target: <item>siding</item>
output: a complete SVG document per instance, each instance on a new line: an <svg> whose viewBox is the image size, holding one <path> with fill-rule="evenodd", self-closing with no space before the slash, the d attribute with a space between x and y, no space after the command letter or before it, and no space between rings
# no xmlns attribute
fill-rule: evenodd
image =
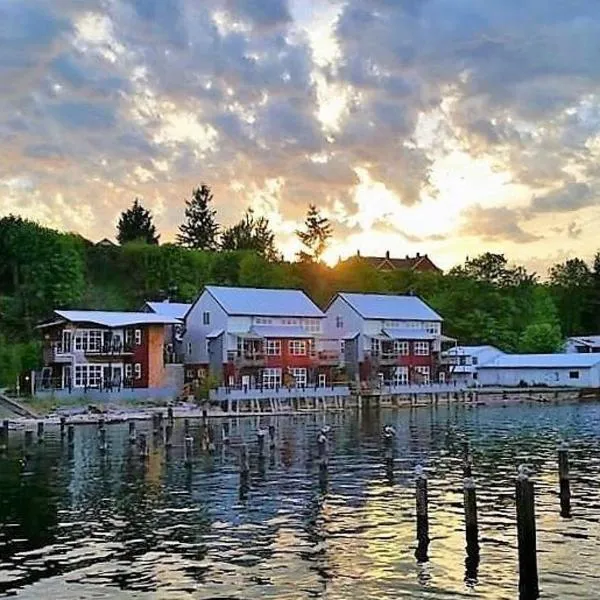
<svg viewBox="0 0 600 600"><path fill-rule="evenodd" d="M186 330L183 339L183 344L184 360L185 364L201 364L206 365L210 362L206 346L206 335L212 331L218 329L227 330L228 322L228 317L222 308L208 292L204 291L185 318L185 326ZM203 312L210 312L210 325L203 325ZM188 346L190 342L192 345L192 352L188 354Z"/></svg>
<svg viewBox="0 0 600 600"><path fill-rule="evenodd" d="M480 385L489 386L499 386L514 387L519 385L522 380L529 385L546 385L550 387L600 387L600 366L593 367L567 368L561 367L542 369L544 368L500 368L488 367L478 369L478 377ZM569 375L570 371L579 371L579 379L571 379Z"/></svg>
<svg viewBox="0 0 600 600"><path fill-rule="evenodd" d="M148 340L147 346L148 354L148 358L147 363L148 367L147 378L147 387L161 387L165 381L164 364L164 344L165 338L164 326L156 326L152 325L147 328L145 333Z"/></svg>

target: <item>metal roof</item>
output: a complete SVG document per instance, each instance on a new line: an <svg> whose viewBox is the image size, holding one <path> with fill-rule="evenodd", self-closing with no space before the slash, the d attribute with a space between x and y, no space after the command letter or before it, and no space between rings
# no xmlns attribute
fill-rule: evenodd
<svg viewBox="0 0 600 600"><path fill-rule="evenodd" d="M54 314L70 322L75 322L92 323L106 327L120 327L134 325L163 324L180 324L180 321L171 317L143 312L92 311L82 310L56 310Z"/></svg>
<svg viewBox="0 0 600 600"><path fill-rule="evenodd" d="M468 355L470 356L478 354L485 351L492 351L503 354L503 351L491 345L477 345L473 346L457 346L453 348L450 348L443 353L446 355Z"/></svg>
<svg viewBox="0 0 600 600"><path fill-rule="evenodd" d="M382 330L386 336L395 340L433 340L439 337L423 329L409 329L411 328L399 329L394 328L390 329L386 328Z"/></svg>
<svg viewBox="0 0 600 600"><path fill-rule="evenodd" d="M183 319L192 305L190 303L160 302L151 302L147 301L145 304L153 313L177 319Z"/></svg>
<svg viewBox="0 0 600 600"><path fill-rule="evenodd" d="M442 317L433 310L422 300L416 296L387 295L348 293L343 292L337 295L343 299L361 316L366 319L401 320L442 321Z"/></svg>
<svg viewBox="0 0 600 600"><path fill-rule="evenodd" d="M600 353L586 353L582 354L574 353L569 354L563 353L561 354L504 354L478 367L480 369L507 368L537 368L541 369L572 368L590 368L600 363Z"/></svg>
<svg viewBox="0 0 600 600"><path fill-rule="evenodd" d="M263 338L292 338L290 339L299 338L314 338L315 334L310 333L302 327L296 326L272 326L268 325L262 326L253 326L252 331Z"/></svg>
<svg viewBox="0 0 600 600"><path fill-rule="evenodd" d="M215 329L208 333L206 336L207 339L215 339L219 337L224 333L224 329Z"/></svg>
<svg viewBox="0 0 600 600"><path fill-rule="evenodd" d="M595 347L600 346L600 335L588 335L584 336L580 336L570 337L569 336L568 341L578 344L582 344L591 347Z"/></svg>
<svg viewBox="0 0 600 600"><path fill-rule="evenodd" d="M269 316L273 317L284 316L307 318L325 318L324 314L303 291L288 289L269 289L234 287L206 286L205 290L210 293L221 306L229 315L252 316Z"/></svg>

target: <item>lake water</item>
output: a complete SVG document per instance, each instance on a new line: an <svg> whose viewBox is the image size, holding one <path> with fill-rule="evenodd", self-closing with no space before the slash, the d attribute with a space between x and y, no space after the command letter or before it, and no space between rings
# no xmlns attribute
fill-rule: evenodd
<svg viewBox="0 0 600 600"><path fill-rule="evenodd" d="M214 453L203 452L198 444L191 470L182 461L182 423L177 423L172 451L153 445L146 463L129 447L126 424L108 425L108 454L100 454L95 426L77 426L73 451L60 442L57 430L47 429L45 443L31 447L29 459L23 460L22 437L13 431L8 456L0 459L0 593L22 598L95 599L101 598L184 599L312 598L341 599L423 598L432 599L460 598L513 599L519 596L514 495L516 465L528 462L535 470L540 585L542 598L598 598L600 586L600 404L547 405L532 404L505 407L439 407L278 418L261 422L275 424L277 446L260 465L256 453L256 420L229 421L229 444L221 443L221 420L211 423L217 444ZM462 444L468 437L473 447L478 495L481 555L476 572L465 573L465 545L462 500ZM429 478L430 528L429 562L416 562L414 467L423 463ZM573 518L560 518L555 448L563 437L571 444ZM325 422L332 427L328 479L319 476L315 432ZM240 499L238 452L243 437L250 443L251 485ZM385 466L380 429L389 422L395 426L397 434L393 476ZM192 423L192 433L198 439L200 423Z"/></svg>

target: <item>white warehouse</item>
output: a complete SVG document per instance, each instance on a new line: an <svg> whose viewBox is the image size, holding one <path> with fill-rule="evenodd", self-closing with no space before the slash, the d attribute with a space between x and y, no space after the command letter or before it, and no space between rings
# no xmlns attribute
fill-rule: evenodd
<svg viewBox="0 0 600 600"><path fill-rule="evenodd" d="M478 366L479 385L486 386L515 387L521 385L535 386L596 388L600 387L600 354L504 354L485 364Z"/></svg>

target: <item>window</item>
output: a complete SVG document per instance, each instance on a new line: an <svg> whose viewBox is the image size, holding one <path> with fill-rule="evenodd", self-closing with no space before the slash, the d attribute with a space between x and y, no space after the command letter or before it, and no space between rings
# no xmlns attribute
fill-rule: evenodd
<svg viewBox="0 0 600 600"><path fill-rule="evenodd" d="M478 358L476 357L472 357L471 360L471 364L474 365L478 365Z"/></svg>
<svg viewBox="0 0 600 600"><path fill-rule="evenodd" d="M340 329L344 327L344 321L342 316L337 316L336 319L336 328Z"/></svg>
<svg viewBox="0 0 600 600"><path fill-rule="evenodd" d="M210 312L203 312L203 325L210 325Z"/></svg>
<svg viewBox="0 0 600 600"><path fill-rule="evenodd" d="M205 342L205 351L208 356L210 356L211 345L211 341L210 339L206 339Z"/></svg>
<svg viewBox="0 0 600 600"><path fill-rule="evenodd" d="M417 356L427 356L431 353L430 352L429 342L427 342L419 341L414 343L414 354Z"/></svg>
<svg viewBox="0 0 600 600"><path fill-rule="evenodd" d="M445 383L446 379L446 375L444 371L440 371L438 375L438 379L441 384Z"/></svg>
<svg viewBox="0 0 600 600"><path fill-rule="evenodd" d="M304 328L309 332L312 333L320 333L321 329L321 321L318 319L306 319L303 324Z"/></svg>
<svg viewBox="0 0 600 600"><path fill-rule="evenodd" d="M132 377L132 364L128 363L129 364L125 364L125 375L126 379L130 380Z"/></svg>
<svg viewBox="0 0 600 600"><path fill-rule="evenodd" d="M269 368L263 369L262 376L262 383L264 387L270 388L274 388L281 385L282 379L282 373L281 369L277 368Z"/></svg>
<svg viewBox="0 0 600 600"><path fill-rule="evenodd" d="M569 378L572 379L579 379L580 375L580 372L578 371L570 371L569 374Z"/></svg>
<svg viewBox="0 0 600 600"><path fill-rule="evenodd" d="M294 379L295 387L306 387L307 383L307 368L291 368L290 373Z"/></svg>
<svg viewBox="0 0 600 600"><path fill-rule="evenodd" d="M379 355L380 351L381 343L380 345L380 340L372 337L371 342L371 351L372 355L377 356Z"/></svg>
<svg viewBox="0 0 600 600"><path fill-rule="evenodd" d="M142 330L140 329L135 329L135 345L141 345L142 341Z"/></svg>
<svg viewBox="0 0 600 600"><path fill-rule="evenodd" d="M84 387L86 379L85 366L75 365L75 387Z"/></svg>
<svg viewBox="0 0 600 600"><path fill-rule="evenodd" d="M75 387L101 387L103 379L103 365L75 365Z"/></svg>
<svg viewBox="0 0 600 600"><path fill-rule="evenodd" d="M75 334L74 345L76 351L85 352L100 352L103 344L103 330L77 330Z"/></svg>
<svg viewBox="0 0 600 600"><path fill-rule="evenodd" d="M427 366L418 366L414 367L415 373L415 383L430 384L430 368Z"/></svg>
<svg viewBox="0 0 600 600"><path fill-rule="evenodd" d="M408 356L409 354L409 342L405 341L396 341L394 344L394 350L396 355L401 356Z"/></svg>
<svg viewBox="0 0 600 600"><path fill-rule="evenodd" d="M187 347L187 354L190 355L192 354L193 347L191 342L188 342Z"/></svg>
<svg viewBox="0 0 600 600"><path fill-rule="evenodd" d="M137 380L141 379L142 375L142 367L141 363L135 363L134 365L134 369L135 379Z"/></svg>
<svg viewBox="0 0 600 600"><path fill-rule="evenodd" d="M281 356L281 340L276 340L268 339L266 342L266 356Z"/></svg>
<svg viewBox="0 0 600 600"><path fill-rule="evenodd" d="M408 367L396 367L394 371L393 378L393 385L407 385L409 381L408 380Z"/></svg>
<svg viewBox="0 0 600 600"><path fill-rule="evenodd" d="M125 342L127 346L131 347L133 343L133 330L129 329L125 330Z"/></svg>
<svg viewBox="0 0 600 600"><path fill-rule="evenodd" d="M289 340L289 351L290 355L295 356L306 356L306 342L302 340Z"/></svg>
<svg viewBox="0 0 600 600"><path fill-rule="evenodd" d="M260 317L256 317L255 319L255 323L258 325L265 325L272 324L272 319L268 318Z"/></svg>
<svg viewBox="0 0 600 600"><path fill-rule="evenodd" d="M99 330L90 330L88 338L88 352L99 352L102 350L103 340L103 332Z"/></svg>

